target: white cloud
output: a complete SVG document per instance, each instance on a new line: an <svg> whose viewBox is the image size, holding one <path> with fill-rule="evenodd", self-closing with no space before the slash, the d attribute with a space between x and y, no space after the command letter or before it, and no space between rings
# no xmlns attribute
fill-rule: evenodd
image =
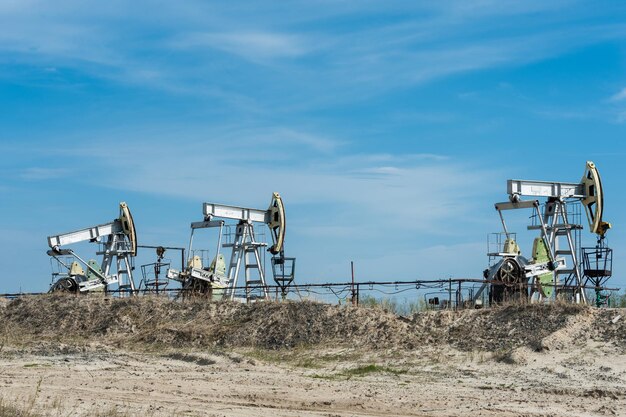
<svg viewBox="0 0 626 417"><path fill-rule="evenodd" d="M385 274L384 279L389 280L400 279L404 280L417 279L445 279L451 277L476 278L480 279L482 272L489 262L486 253L486 246L479 235L474 241L460 243L429 245L418 247L406 248L392 252L385 251L372 258L359 258L356 262L360 272L360 279L382 279L379 272L372 274L367 271L380 271L380 265L385 265Z"/></svg>
<svg viewBox="0 0 626 417"><path fill-rule="evenodd" d="M288 34L259 31L242 31L240 32L206 33L192 33L185 35L173 42L172 46L189 50L190 49L201 50L207 47L218 49L252 61L267 60L282 58L295 58L306 54L310 49L308 42L304 41L303 37L292 34Z"/></svg>
<svg viewBox="0 0 626 417"><path fill-rule="evenodd" d="M474 209L473 198L490 189L491 173L483 169L461 164L438 155L380 156L367 154L343 156L312 148L305 141L287 149L284 143L252 142L253 133L236 139L234 133L224 139L212 134L210 141L198 139L184 143L173 143L167 140L135 141L133 145L126 145L127 153L110 158L110 149L117 149L109 140L106 148L90 147L81 152L96 156L90 159L91 171L108 173L88 179L92 184L136 192L156 194L196 201L210 201L247 206L265 205L273 191L279 191L288 205L304 207L321 205L324 226L345 236L346 227L368 233L362 225L372 222L384 222L393 227L407 230L446 233L452 232L449 226L452 219L459 219ZM320 221L316 216L301 220L302 228L315 227ZM135 159L137 154L142 154L142 163L138 164ZM315 135L301 133L307 137ZM371 233L378 233L376 227Z"/></svg>
<svg viewBox="0 0 626 417"><path fill-rule="evenodd" d="M437 266L417 264L440 259L446 248L438 247L436 253L422 252L427 247L442 244L454 253L458 239L472 229L484 229L484 219L475 216L488 193L495 189L493 172L478 166L462 164L444 155L426 153L401 155L360 153L342 156L336 151L317 150L305 142L299 142L284 153L285 141L254 143L255 131L232 128L200 133L192 139L180 140L180 132L176 131L176 139L133 131L123 135L101 132L103 141L67 143L62 152L65 162L79 172L88 165L90 176L72 176L70 184L76 188L108 188L102 195L116 196L114 201L125 200L132 208L145 242L175 245L185 245L188 222L201 220L200 202L207 201L261 208L267 207L272 191L280 192L287 206L289 253L299 257L300 273L308 280L338 280L348 258L358 260L360 280L370 277L389 278L387 274L404 272L401 278L414 277L418 270L422 277ZM35 169L28 172L32 178L58 173L53 170ZM177 210L163 217L161 205L176 201ZM37 151L51 158L55 157L55 148L40 147ZM288 130L307 137L318 137L315 133L293 129ZM347 143L338 150L345 154L352 144ZM65 229L59 225L46 224L50 230ZM468 259L470 255L457 253L455 259ZM142 201L147 194L151 194L149 206ZM284 160L275 160L275 154L284 154ZM399 263L387 265L387 260Z"/></svg>
<svg viewBox="0 0 626 417"><path fill-rule="evenodd" d="M30 181L52 180L62 178L67 176L70 174L70 170L63 168L55 168L35 167L31 167L23 170L20 174L20 178Z"/></svg>
<svg viewBox="0 0 626 417"><path fill-rule="evenodd" d="M384 153L371 153L373 154L355 155L353 157L371 163L384 163L387 161L392 161L395 163L400 163L404 164L409 163L413 163L423 161L439 162L449 160L447 155L428 153L408 153L399 155ZM351 157L344 157L344 159L350 159Z"/></svg>
<svg viewBox="0 0 626 417"><path fill-rule="evenodd" d="M591 108L582 110L578 109L573 110L569 109L548 108L544 109L539 108L539 109L532 111L537 115L548 119L561 120L587 120L596 118L601 119L605 117L605 115L597 110Z"/></svg>
<svg viewBox="0 0 626 417"><path fill-rule="evenodd" d="M626 100L626 88L623 88L622 90L612 96L611 95L610 101L616 102Z"/></svg>
<svg viewBox="0 0 626 417"><path fill-rule="evenodd" d="M499 1L484 1L467 6L467 2L450 1L437 5L380 5L369 3L356 5L327 3L323 6L300 3L293 10L263 3L206 6L200 2L191 2L184 6L161 4L156 8L141 2L114 2L113 6L105 7L96 3L60 1L52 5L45 2L7 2L0 17L0 51L8 54L9 61L44 67L69 68L100 78L179 93L222 98L234 106L249 106L250 98L257 98L257 108L288 109L314 107L320 103L352 101L365 96L381 94L391 89L425 83L454 74L509 65L522 65L610 39L623 39L626 35L623 25L572 25L581 14L587 16L588 10L577 6L576 2L517 2L504 6ZM405 16L400 20L374 20L371 24L324 27L317 24L322 19L335 19L339 22L357 13L364 16L378 15L383 12ZM256 64L266 65L268 73L255 74L256 67L233 66L231 58L210 52L210 48L221 50ZM503 16L518 16L520 21L509 20L506 31L498 24ZM539 24L525 26L526 19L540 14ZM266 96L265 85L280 90L279 94ZM228 81L217 89L215 79L223 81L225 76ZM518 37L509 36L522 28ZM564 13L551 13L557 7Z"/></svg>
<svg viewBox="0 0 626 417"><path fill-rule="evenodd" d="M314 151L326 153L334 151L343 144L342 142L322 135L312 134L303 131L290 128L280 127L274 128L261 128L245 130L238 130L235 139L240 142L243 142L252 147L256 147L260 145L282 147L286 150L296 147L300 147L309 148Z"/></svg>
<svg viewBox="0 0 626 417"><path fill-rule="evenodd" d="M572 5L576 2L571 0L544 2L540 0L514 1L504 3L498 0L482 0L469 2L452 0L454 1L449 1L435 2L443 8L442 12L466 18L470 17L474 18L481 17L522 15L558 10L562 10L567 7Z"/></svg>
<svg viewBox="0 0 626 417"><path fill-rule="evenodd" d="M466 253L476 253L473 247L449 241L439 247L432 240L464 235L463 241L472 241L475 230L483 230L492 199L484 196L504 189L490 169L462 163L445 155L428 153L437 143L420 153L418 136L406 139L413 153L400 155L398 139L391 145L368 143L367 152L349 132L364 132L370 124L379 130L365 139L384 138L385 127L349 114L355 122L366 121L359 129L342 126L350 109L336 103L365 104L361 99L463 73L536 62L608 40L620 42L626 35L622 24L590 25L612 12L609 5L600 11L568 2L523 1L505 4L497 0L474 2L444 0L436 4L357 2L300 2L291 7L265 2L211 4L199 1L161 3L157 7L142 0L99 2L9 0L0 3L0 61L3 79L29 78L30 71L15 71L12 65L39 68L35 81L53 84L67 74L69 79L90 83L93 77L115 83L195 96L193 121L212 111L202 124L186 131L168 125L171 138L154 127L152 132L120 134L129 127L121 122L117 130L93 139L86 132L81 139L96 145L70 144L66 136L44 156L50 161L55 151L73 171L89 167L90 176L71 176L71 184L110 188L102 198L120 194L138 200L147 193L164 197L161 202L182 201L181 206L197 204L204 200L263 207L273 190L283 193L290 216L290 230L310 246L311 272L320 262L318 251L336 251L335 260L362 253L372 274L404 262L434 263L433 269L450 259L457 260L447 271L458 267ZM401 126L404 121L449 124L459 115L444 113L411 113L412 101L393 123ZM18 172L24 180L37 181L71 175L62 169L34 167ZM207 130L217 113L237 122L237 127ZM614 96L617 121L626 122L626 115L620 107L626 95L625 89ZM155 109L171 110L172 102L154 102ZM159 238L159 224L153 224L149 237ZM274 126L284 122L288 127L258 127L255 121ZM176 122L186 123L183 105ZM177 211L167 218L187 218ZM407 243L417 248L402 252ZM397 251L398 257L379 255ZM150 206L162 218L159 208Z"/></svg>

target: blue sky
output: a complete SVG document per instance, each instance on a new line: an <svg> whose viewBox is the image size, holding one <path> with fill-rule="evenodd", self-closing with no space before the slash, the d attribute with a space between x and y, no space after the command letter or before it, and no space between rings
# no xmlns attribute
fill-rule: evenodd
<svg viewBox="0 0 626 417"><path fill-rule="evenodd" d="M200 220L203 200L265 208L273 190L282 193L288 212L287 253L298 258L299 282L348 280L350 259L356 261L357 279L427 279L443 277L479 277L486 264L486 235L500 228L492 203L506 200L506 179L513 178L578 181L586 160L595 160L603 177L606 194L606 218L615 225L607 238L618 254L626 253L623 178L626 149L626 6L618 2L541 1L413 2L240 2L56 1L6 0L0 3L0 240L3 267L0 291L47 290L50 272L46 236L106 221L116 216L118 201L127 201L134 214L141 243L180 246L187 243L190 222ZM625 286L624 262L616 258L614 285ZM585 231L583 237L591 245L595 238Z"/></svg>

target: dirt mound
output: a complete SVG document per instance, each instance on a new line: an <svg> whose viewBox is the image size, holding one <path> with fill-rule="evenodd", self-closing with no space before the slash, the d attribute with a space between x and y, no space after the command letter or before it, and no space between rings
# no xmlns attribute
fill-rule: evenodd
<svg viewBox="0 0 626 417"><path fill-rule="evenodd" d="M593 338L602 342L610 342L626 350L626 309L606 309L606 310L597 310L597 318L591 327Z"/></svg>
<svg viewBox="0 0 626 417"><path fill-rule="evenodd" d="M429 334L429 338L431 342L442 341L464 351L478 350L495 351L525 346L535 350L542 350L542 342L544 338L567 326L571 317L591 314L592 310L583 306L567 304L523 305L518 304L481 310L446 311L419 313L413 316L412 323L416 332Z"/></svg>
<svg viewBox="0 0 626 417"><path fill-rule="evenodd" d="M208 302L204 300L173 301L163 298L144 297L120 299L104 298L100 296L70 296L49 295L20 298L0 307L0 335L5 339L33 338L71 344L79 340L102 343L114 346L143 345L181 347L255 347L267 349L291 348L297 346L336 345L376 349L384 348L405 349L446 344L465 351L479 350L494 351L524 347L536 350L556 347L573 339L583 331L597 338L625 345L626 320L610 322L619 313L572 305L515 305L484 310L444 311L418 313L409 318L401 317L377 309L330 305L308 301L279 303L268 302L248 304L229 302Z"/></svg>
<svg viewBox="0 0 626 417"><path fill-rule="evenodd" d="M48 296L19 298L0 310L0 333L27 334L61 341L72 338L92 338L111 343L146 343L167 345L176 347L193 346L246 346L270 349L327 343L348 344L358 347L380 348L390 346L405 346L410 338L406 337L409 326L394 315L377 310L349 308L312 302L264 303L243 304L235 302L208 302L204 299L180 302L159 298L144 297L120 299L107 299L100 297Z"/></svg>

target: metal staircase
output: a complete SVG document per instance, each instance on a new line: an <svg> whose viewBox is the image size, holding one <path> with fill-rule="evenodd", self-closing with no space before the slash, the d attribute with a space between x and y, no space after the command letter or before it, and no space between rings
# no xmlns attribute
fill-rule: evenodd
<svg viewBox="0 0 626 417"><path fill-rule="evenodd" d="M237 225L235 236L233 243L225 243L222 247L232 247L232 252L230 261L228 267L228 285L225 296L232 301L235 298L238 280L243 263L245 282L244 284L246 301L262 298L269 299L269 292L266 285L265 274L261 262L262 256L259 249L266 247L266 243L256 241L253 223L243 220Z"/></svg>

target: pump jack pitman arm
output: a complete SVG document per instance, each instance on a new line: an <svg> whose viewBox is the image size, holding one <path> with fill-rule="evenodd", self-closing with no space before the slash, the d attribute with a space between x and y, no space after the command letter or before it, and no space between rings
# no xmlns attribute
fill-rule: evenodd
<svg viewBox="0 0 626 417"><path fill-rule="evenodd" d="M248 222L257 222L267 224L271 232L273 245L267 250L275 255L281 252L283 248L286 226L286 221L284 205L281 197L278 192L274 192L269 206L267 210L256 209L225 205L213 203L203 203L203 213L206 221L210 221L214 217L230 219Z"/></svg>

